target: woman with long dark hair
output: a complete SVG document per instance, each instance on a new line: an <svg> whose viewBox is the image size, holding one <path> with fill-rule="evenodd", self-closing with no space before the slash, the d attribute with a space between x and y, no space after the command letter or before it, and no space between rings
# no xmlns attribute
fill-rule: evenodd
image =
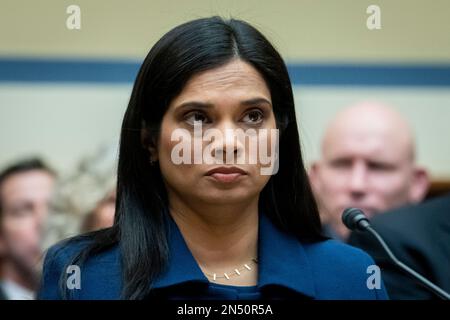
<svg viewBox="0 0 450 320"><path fill-rule="evenodd" d="M291 298L341 299L381 299L386 297L382 284L375 291L367 285L367 267L374 262L362 251L323 237L317 207L310 188L301 153L291 85L286 67L280 55L263 35L247 22L211 17L188 22L171 30L156 43L145 59L137 77L123 122L120 143L115 221L113 227L67 240L49 249L45 259L42 284L39 297L43 299L135 299L156 298L179 299L268 299ZM256 141L255 148L250 147L250 140Z"/></svg>

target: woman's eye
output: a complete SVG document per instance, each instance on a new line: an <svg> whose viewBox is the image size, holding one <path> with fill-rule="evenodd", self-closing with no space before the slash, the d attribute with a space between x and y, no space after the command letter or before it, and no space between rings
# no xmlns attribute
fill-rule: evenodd
<svg viewBox="0 0 450 320"><path fill-rule="evenodd" d="M191 112L186 115L185 120L188 124L193 125L197 122L206 123L208 120L207 116L204 113L195 111L196 112Z"/></svg>
<svg viewBox="0 0 450 320"><path fill-rule="evenodd" d="M252 110L245 115L242 120L244 122L248 122L254 124L262 122L262 121L264 117L263 113L259 110Z"/></svg>

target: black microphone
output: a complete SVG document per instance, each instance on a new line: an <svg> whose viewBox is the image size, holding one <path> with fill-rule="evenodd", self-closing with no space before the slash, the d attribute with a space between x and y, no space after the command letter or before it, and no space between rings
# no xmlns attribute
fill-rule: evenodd
<svg viewBox="0 0 450 320"><path fill-rule="evenodd" d="M395 256L389 248L381 236L372 228L368 219L362 210L358 208L348 208L344 210L342 217L342 221L347 228L353 231L354 230L371 233L377 240L381 245L393 263L403 271L407 274L413 278L418 281L425 287L432 292L441 298L445 300L450 300L450 294L445 291L406 265L399 260Z"/></svg>

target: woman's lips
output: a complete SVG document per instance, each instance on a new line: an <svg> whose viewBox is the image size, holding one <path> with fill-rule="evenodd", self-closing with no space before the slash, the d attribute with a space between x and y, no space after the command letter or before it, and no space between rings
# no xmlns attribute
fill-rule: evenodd
<svg viewBox="0 0 450 320"><path fill-rule="evenodd" d="M247 175L247 173L243 170L239 168L235 167L218 167L220 168L215 168L207 172L206 176L209 176L220 182L226 183L230 183L235 181L241 177Z"/></svg>
<svg viewBox="0 0 450 320"><path fill-rule="evenodd" d="M211 175L210 176L217 180L221 182L228 183L232 182L238 179L238 178L243 175L239 173L221 174L223 173L215 173Z"/></svg>

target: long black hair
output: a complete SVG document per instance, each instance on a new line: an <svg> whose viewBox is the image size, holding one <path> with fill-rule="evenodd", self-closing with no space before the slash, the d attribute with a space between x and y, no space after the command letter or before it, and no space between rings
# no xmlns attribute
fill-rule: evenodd
<svg viewBox="0 0 450 320"><path fill-rule="evenodd" d="M270 90L277 127L280 131L279 150L279 172L270 178L260 195L259 206L274 224L286 232L297 236L300 241L323 241L317 207L308 180L302 157L294 107L292 88L287 69L279 53L259 31L244 21L233 19L226 20L217 16L194 20L175 27L161 38L151 49L140 68L122 124L118 168L116 214L113 227L88 235L91 244L73 260L79 263L90 256L118 244L120 249L123 282L122 299L142 299L150 292L152 283L164 270L169 262L168 241L166 235L166 220L169 205L159 166L149 165L150 154L145 144L157 141L162 120L169 104L182 90L187 81L197 73L219 67L234 59L240 59L250 64L262 75Z"/></svg>

